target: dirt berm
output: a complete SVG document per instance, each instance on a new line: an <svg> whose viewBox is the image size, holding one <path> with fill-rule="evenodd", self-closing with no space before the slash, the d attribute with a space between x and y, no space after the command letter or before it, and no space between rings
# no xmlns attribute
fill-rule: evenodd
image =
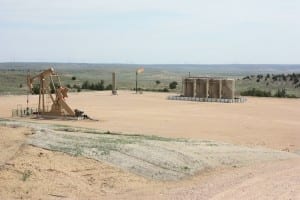
<svg viewBox="0 0 300 200"><path fill-rule="evenodd" d="M219 142L202 140L164 138L155 136L133 135L126 135L109 133L105 133L90 129L51 125L12 121L1 121L1 125L14 126L23 126L31 128L35 134L29 136L26 143L45 149L63 152L76 156L82 156L110 163L118 167L139 175L158 180L177 180L194 174L199 172L221 167L239 167L264 161L280 160L299 157L296 154L257 147L253 148Z"/></svg>

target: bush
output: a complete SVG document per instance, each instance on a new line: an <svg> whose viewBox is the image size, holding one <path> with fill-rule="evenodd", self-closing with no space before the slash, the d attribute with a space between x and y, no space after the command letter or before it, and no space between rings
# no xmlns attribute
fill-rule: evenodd
<svg viewBox="0 0 300 200"><path fill-rule="evenodd" d="M32 94L39 94L40 90L40 89L39 85L34 85L32 89Z"/></svg>
<svg viewBox="0 0 300 200"><path fill-rule="evenodd" d="M285 88L283 89L278 89L276 93L273 95L272 96L271 92L267 91L263 91L258 89L252 88L251 90L243 91L241 93L242 96L249 96L266 97L272 97L289 98L298 98L294 95L290 95L286 93L286 89Z"/></svg>
<svg viewBox="0 0 300 200"><path fill-rule="evenodd" d="M105 90L112 90L112 84L110 84L106 86Z"/></svg>
<svg viewBox="0 0 300 200"><path fill-rule="evenodd" d="M165 88L161 89L144 89L144 91L158 92L169 92L168 88Z"/></svg>
<svg viewBox="0 0 300 200"><path fill-rule="evenodd" d="M241 79L243 80L248 80L252 79L248 76L247 76L243 78Z"/></svg>
<svg viewBox="0 0 300 200"><path fill-rule="evenodd" d="M73 75L72 80L76 80L76 77L74 76Z"/></svg>
<svg viewBox="0 0 300 200"><path fill-rule="evenodd" d="M265 97L269 97L273 96L270 94L272 93L268 91L264 91L254 88L250 89L252 90L242 91L241 94L243 96L252 96Z"/></svg>
<svg viewBox="0 0 300 200"><path fill-rule="evenodd" d="M100 80L102 81L95 83L91 83L88 81L84 81L81 88L83 89L96 90L102 91L103 90L110 90L112 89L112 85L110 84L105 87L104 80Z"/></svg>
<svg viewBox="0 0 300 200"><path fill-rule="evenodd" d="M176 88L178 84L176 81L174 81L170 83L169 86L170 89L176 89Z"/></svg>
<svg viewBox="0 0 300 200"><path fill-rule="evenodd" d="M286 90L287 89L280 89L282 90L278 89L274 96L277 97L287 97Z"/></svg>

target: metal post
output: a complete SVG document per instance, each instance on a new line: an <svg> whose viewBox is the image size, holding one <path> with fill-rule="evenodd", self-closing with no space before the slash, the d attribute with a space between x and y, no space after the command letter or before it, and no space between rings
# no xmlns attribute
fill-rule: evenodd
<svg viewBox="0 0 300 200"><path fill-rule="evenodd" d="M222 98L222 80L220 78L219 83L219 98Z"/></svg>
<svg viewBox="0 0 300 200"><path fill-rule="evenodd" d="M112 75L112 94L115 95L117 94L116 89L116 79L115 72L113 72Z"/></svg>
<svg viewBox="0 0 300 200"><path fill-rule="evenodd" d="M196 80L198 79L194 79L193 82L193 97L196 97L197 89L196 90L197 86Z"/></svg>

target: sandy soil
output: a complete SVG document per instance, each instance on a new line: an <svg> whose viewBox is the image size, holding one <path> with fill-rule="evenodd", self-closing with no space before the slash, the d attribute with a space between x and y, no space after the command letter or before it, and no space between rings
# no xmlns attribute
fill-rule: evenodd
<svg viewBox="0 0 300 200"><path fill-rule="evenodd" d="M59 152L50 151L24 144L26 138L31 137L32 130L21 128L0 127L0 199L142 199L195 199L300 199L300 159L296 158L280 161L271 161L253 164L245 167L217 168L212 171L206 171L191 177L178 181L159 181L138 176L104 162L85 158L79 156L75 157ZM95 128L105 131L135 134L157 135L174 138L190 138L204 140L212 140L254 147L261 146L285 151L300 152L300 99L248 98L247 103L239 104L205 103L165 100L169 94L160 93L145 93L141 95L137 95L129 91L119 91L119 96L113 96L108 92L93 92L71 93L68 102L73 109L77 108L85 111L90 116L100 121L73 121L18 119L37 123L46 123L67 125L80 127ZM0 118L10 118L12 109L19 104L26 106L26 96L0 96ZM36 106L38 96L30 96L30 106Z"/></svg>
<svg viewBox="0 0 300 200"><path fill-rule="evenodd" d="M30 130L24 130L24 128L11 128L1 127L1 142L5 141L6 146L1 146L1 155L7 155L1 157L0 163L3 163L0 167L0 199L91 199L98 199L106 196L106 194L124 193L127 191L135 190L146 185L150 186L154 184L154 181L139 177L111 166L107 164L82 157L73 157L62 153L49 151L27 145L24 145L25 139L24 134L30 133ZM11 151L2 151L8 148L14 152L13 156ZM18 145L14 143L17 139Z"/></svg>
<svg viewBox="0 0 300 200"><path fill-rule="evenodd" d="M202 173L190 178L175 182L157 181L151 180L120 170L105 163L96 161L82 157L73 157L63 153L49 151L24 144L25 140L25 135L30 135L32 131L22 128L13 128L1 127L1 148L10 148L15 150L13 156L10 151L1 151L2 156L0 162L0 199L142 199L243 199L299 199L300 195L300 180L299 176L300 172L300 159L298 158L281 161L268 162L240 168L228 169L219 169ZM14 142L18 140L18 145Z"/></svg>
<svg viewBox="0 0 300 200"><path fill-rule="evenodd" d="M44 120L48 123L65 124L73 126L79 126L100 129L106 131L134 134L138 133L142 134L157 135L168 137L180 137L215 140L250 146L260 145L281 150L294 151L300 149L300 99L258 98L248 98L247 103L237 104L207 103L165 100L169 94L161 93L145 93L141 95L137 95L130 91L119 91L119 95L113 97L110 92L105 92L94 92L70 93L67 101L73 109L77 108L83 110L90 116L100 120L99 122L87 121L70 121ZM11 117L11 108L16 108L17 104L21 104L26 105L26 96L0 96L0 117ZM36 105L37 100L37 96L30 96L30 105Z"/></svg>

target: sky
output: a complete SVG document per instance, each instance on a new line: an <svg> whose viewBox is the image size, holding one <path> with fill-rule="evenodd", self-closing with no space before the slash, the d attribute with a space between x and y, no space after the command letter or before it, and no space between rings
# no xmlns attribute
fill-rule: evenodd
<svg viewBox="0 0 300 200"><path fill-rule="evenodd" d="M300 0L294 0L83 0L0 0L0 62L75 62L98 63L159 64L300 64Z"/></svg>

